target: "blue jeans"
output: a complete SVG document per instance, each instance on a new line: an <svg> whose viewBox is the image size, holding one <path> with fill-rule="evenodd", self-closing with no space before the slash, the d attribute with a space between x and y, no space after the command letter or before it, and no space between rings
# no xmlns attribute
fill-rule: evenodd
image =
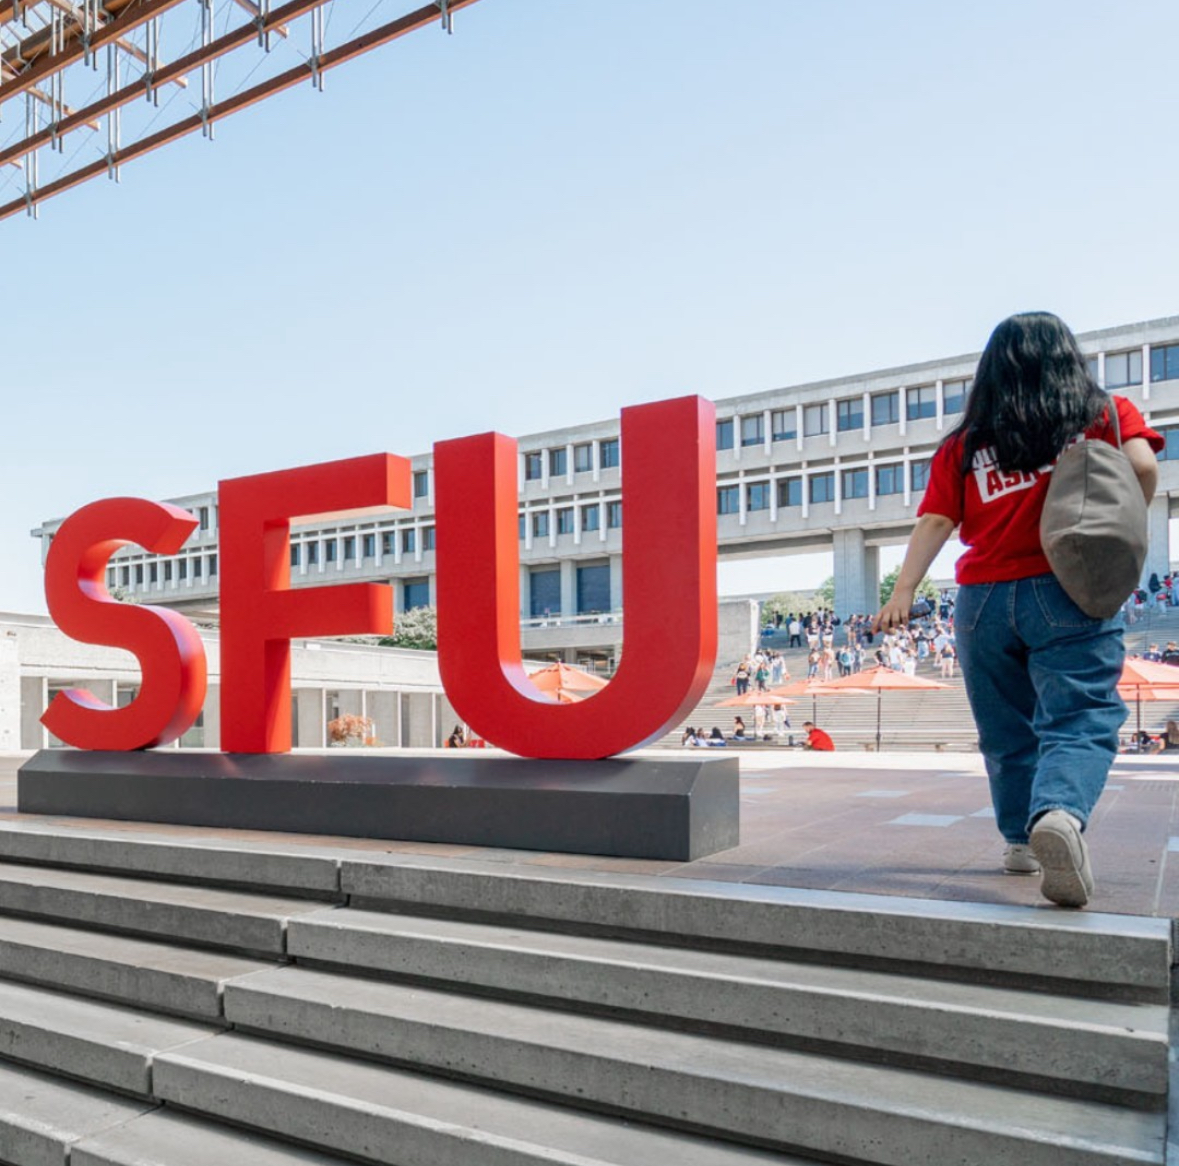
<svg viewBox="0 0 1179 1166"><path fill-rule="evenodd" d="M1118 732L1127 710L1116 689L1124 657L1121 620L1097 620L1082 613L1051 574L1006 582L960 586L955 613L955 630L959 657L988 772L998 828L1008 843L1027 843L1032 822L1048 810L1064 809L1085 824L1101 793L1117 750Z"/></svg>

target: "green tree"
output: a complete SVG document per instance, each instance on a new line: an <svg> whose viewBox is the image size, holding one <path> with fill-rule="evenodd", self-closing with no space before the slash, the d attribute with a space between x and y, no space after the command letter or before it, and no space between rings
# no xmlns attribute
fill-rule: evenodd
<svg viewBox="0 0 1179 1166"><path fill-rule="evenodd" d="M882 577L880 587L880 602L881 606L887 603L891 598L900 574L901 567L900 564ZM939 590L927 574L918 585L916 589L915 598L924 597L930 600L935 606L939 598Z"/></svg>
<svg viewBox="0 0 1179 1166"><path fill-rule="evenodd" d="M833 609L835 604L835 581L833 575L826 578L814 592L814 606L821 608Z"/></svg>
<svg viewBox="0 0 1179 1166"><path fill-rule="evenodd" d="M784 592L775 595L761 604L761 618L762 626L772 623L776 615L781 614L784 621L791 613L798 614L805 613L813 607L814 601L793 592Z"/></svg>
<svg viewBox="0 0 1179 1166"><path fill-rule="evenodd" d="M394 634L379 641L382 646L420 650L437 650L437 612L433 606L415 608L398 614L395 621Z"/></svg>

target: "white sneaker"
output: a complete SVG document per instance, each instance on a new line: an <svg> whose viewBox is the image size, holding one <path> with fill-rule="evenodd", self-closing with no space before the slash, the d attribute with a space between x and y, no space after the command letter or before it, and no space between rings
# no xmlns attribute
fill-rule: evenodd
<svg viewBox="0 0 1179 1166"><path fill-rule="evenodd" d="M1015 875L1032 875L1040 873L1041 865L1033 853L1029 844L1008 844L1005 849L1003 857L1003 869L1005 873Z"/></svg>
<svg viewBox="0 0 1179 1166"><path fill-rule="evenodd" d="M1045 898L1063 907L1084 907L1094 892L1094 884L1086 842L1082 836L1080 821L1063 810L1052 810L1040 817L1032 828L1030 846L1043 867L1041 891Z"/></svg>

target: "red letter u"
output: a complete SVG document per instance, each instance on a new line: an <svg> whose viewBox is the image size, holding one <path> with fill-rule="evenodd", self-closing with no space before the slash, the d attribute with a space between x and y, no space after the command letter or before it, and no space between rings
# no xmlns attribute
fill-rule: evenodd
<svg viewBox="0 0 1179 1166"><path fill-rule="evenodd" d="M600 758L638 747L664 734L697 704L711 680L717 650L715 408L700 397L687 397L623 410L621 432L625 541L623 556L624 654L616 675L604 689L576 704L556 705L530 682L522 665L520 644L517 463L516 442L494 432L435 445L439 665L446 694L460 717L489 741L519 755L542 758Z"/></svg>

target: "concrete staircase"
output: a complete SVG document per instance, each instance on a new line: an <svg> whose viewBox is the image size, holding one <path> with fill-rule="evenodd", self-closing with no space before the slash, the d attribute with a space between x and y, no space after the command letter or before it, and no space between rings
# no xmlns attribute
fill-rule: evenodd
<svg viewBox="0 0 1179 1166"><path fill-rule="evenodd" d="M0 826L0 1162L15 1166L285 1166L359 1162L404 1166L798 1166L820 1162L931 1166L1122 1166L1165 1162L1171 941L1168 921L514 866L510 863L291 848L254 839L187 842L125 830L8 822Z"/></svg>

